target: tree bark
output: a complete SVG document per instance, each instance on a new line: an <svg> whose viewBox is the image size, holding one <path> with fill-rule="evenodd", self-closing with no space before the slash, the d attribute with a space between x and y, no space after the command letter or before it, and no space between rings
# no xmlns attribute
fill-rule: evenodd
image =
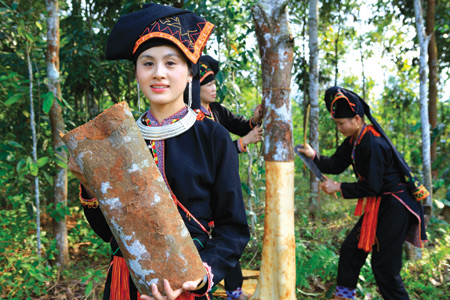
<svg viewBox="0 0 450 300"><path fill-rule="evenodd" d="M65 127L62 114L62 109L56 100L61 98L61 93L59 77L59 50L60 46L59 27L59 13L58 0L46 0L48 14L47 19L47 51L46 58L48 82L49 90L53 93L55 100L50 110L50 119L53 142L53 147L55 154L63 160L67 160L67 155L63 148L64 145L59 134L65 132ZM64 214L59 221L53 220L54 237L57 243L57 248L59 252L56 256L56 263L61 269L69 262L68 243L67 236L66 217ZM57 165L54 183L54 199L55 209L63 209L67 204L67 169Z"/></svg>
<svg viewBox="0 0 450 300"><path fill-rule="evenodd" d="M292 116L291 112L290 93L291 72L293 60L293 50L294 42L289 29L287 6L288 1L274 0L261 0L251 9L254 21L261 59L263 96L262 101L264 120L266 175L266 195L265 218L262 258L258 285L252 299L295 299L295 255L294 212L294 165Z"/></svg>
<svg viewBox="0 0 450 300"><path fill-rule="evenodd" d="M427 83L427 50L430 36L426 36L423 24L423 18L421 2L420 0L414 0L414 6L417 32L420 45L419 73L420 75L420 111L421 117L422 139L423 175L424 185L430 193L430 195L426 200L424 205L425 209L426 218L428 221L432 214L432 181L431 172L430 149L430 136L428 111L426 87Z"/></svg>
<svg viewBox="0 0 450 300"><path fill-rule="evenodd" d="M310 0L309 5L309 47L310 57L309 88L309 95L311 107L310 118L310 128L309 132L310 140L310 144L315 151L320 151L319 142L319 58L318 35L318 11L317 0ZM310 171L310 190L311 194L309 212L314 218L320 207L318 194L319 190L319 181ZM337 51L336 53L336 71L337 69ZM336 52L337 50L337 46L338 36L336 40Z"/></svg>
<svg viewBox="0 0 450 300"><path fill-rule="evenodd" d="M118 244L136 286L142 294L151 295L151 283L157 283L159 291L164 290L163 279L167 279L174 290L181 288L183 282L196 280L205 276L206 272L198 252L172 198L163 178L156 165L128 106L125 102L120 102L102 113L93 120L67 133L63 139L85 178L97 197L100 208Z"/></svg>
<svg viewBox="0 0 450 300"><path fill-rule="evenodd" d="M435 14L436 0L427 0L426 34L431 37L428 47L429 87L429 101L428 105L429 113L429 119L431 127L431 130L435 130L437 126L437 103L438 101L437 96L438 92L437 88L438 82L438 65L437 48L435 34ZM430 151L431 157L431 163L433 163L437 157L436 141L432 142ZM437 171L432 171L433 178L437 177Z"/></svg>

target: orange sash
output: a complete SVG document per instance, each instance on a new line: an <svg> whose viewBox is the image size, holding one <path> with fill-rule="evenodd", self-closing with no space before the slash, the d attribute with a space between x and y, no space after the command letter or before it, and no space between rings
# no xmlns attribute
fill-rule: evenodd
<svg viewBox="0 0 450 300"><path fill-rule="evenodd" d="M363 222L362 220L361 230L358 247L368 253L372 251L372 247L375 243L376 237L376 233L378 217L378 213L381 200L381 197L372 196L370 197L362 198L358 199L358 202L354 214L356 216L361 216L364 210ZM364 200L366 200L365 205L364 204ZM363 210L363 205L365 206Z"/></svg>

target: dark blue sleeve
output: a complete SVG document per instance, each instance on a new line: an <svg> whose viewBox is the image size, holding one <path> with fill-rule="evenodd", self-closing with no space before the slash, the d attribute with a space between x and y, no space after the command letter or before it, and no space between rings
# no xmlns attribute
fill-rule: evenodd
<svg viewBox="0 0 450 300"><path fill-rule="evenodd" d="M250 125L250 120L245 119L244 117L235 115L229 110L219 103L215 102L210 104L210 108L216 117L216 121L226 128L230 132L237 135L242 137L249 133L253 129Z"/></svg>
<svg viewBox="0 0 450 300"><path fill-rule="evenodd" d="M348 137L336 150L334 154L331 157L323 156L317 153L314 159L315 164L316 164L321 172L327 174L339 174L346 170L351 163L351 154L352 148Z"/></svg>

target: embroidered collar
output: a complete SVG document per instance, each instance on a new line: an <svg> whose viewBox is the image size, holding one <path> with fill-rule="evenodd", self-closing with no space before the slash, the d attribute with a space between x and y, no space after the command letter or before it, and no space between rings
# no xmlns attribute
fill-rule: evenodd
<svg viewBox="0 0 450 300"><path fill-rule="evenodd" d="M201 108L201 112L203 112L203 113L207 118L212 120L215 121L214 118L214 117L211 111L209 105L208 108L205 108L202 104Z"/></svg>

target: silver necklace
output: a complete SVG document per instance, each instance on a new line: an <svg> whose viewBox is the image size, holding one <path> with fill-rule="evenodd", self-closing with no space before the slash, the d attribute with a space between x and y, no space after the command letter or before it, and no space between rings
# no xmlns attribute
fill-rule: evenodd
<svg viewBox="0 0 450 300"><path fill-rule="evenodd" d="M142 119L146 113L141 115L136 122L145 140L162 140L174 137L179 135L185 132L193 126L197 118L197 114L188 106L188 111L186 115L178 121L174 123L167 125L159 126L155 127L147 126L142 123Z"/></svg>

